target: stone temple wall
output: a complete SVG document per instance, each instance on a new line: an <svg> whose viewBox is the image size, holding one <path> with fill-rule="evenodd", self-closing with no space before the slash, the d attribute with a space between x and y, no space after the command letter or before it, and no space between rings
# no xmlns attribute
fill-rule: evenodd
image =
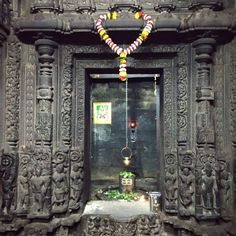
<svg viewBox="0 0 236 236"><path fill-rule="evenodd" d="M123 1L87 0L83 1L67 0L48 0L20 1L0 0L0 149L0 235L159 235L235 235L236 183L236 81L235 1L205 1L200 0L166 1L143 0ZM94 23L100 14L110 11L118 11L121 17L115 21L107 20L105 26L118 41L128 46L130 42L122 38L122 34L137 34L143 26L142 20L133 20L133 12L142 10L152 16L154 24L150 38L130 56L128 67L132 70L155 70L162 71L161 124L161 161L162 211L158 214L138 216L134 219L127 221L117 221L110 216L100 215L83 216L83 210L89 198L89 113L86 105L88 89L87 74L92 71L117 68L117 59L110 49L99 40Z"/></svg>

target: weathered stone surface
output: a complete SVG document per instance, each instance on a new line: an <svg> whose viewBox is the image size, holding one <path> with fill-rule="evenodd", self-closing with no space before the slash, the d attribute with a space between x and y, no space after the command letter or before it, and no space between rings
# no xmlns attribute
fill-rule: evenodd
<svg viewBox="0 0 236 236"><path fill-rule="evenodd" d="M0 0L0 87L1 94L0 147L2 151L0 158L0 235L79 235L120 235L216 235L235 235L235 223L236 189L236 76L236 57L234 36L236 31L235 8L235 1L220 1L184 0L161 1L147 0L121 1L87 0L83 1L67 0L50 0L18 1ZM149 71L160 74L160 118L160 148L161 178L158 180L162 194L162 213L155 215L143 215L129 221L117 221L108 216L96 215L83 216L83 211L90 194L90 164L89 136L90 118L89 103L90 73L118 70L117 57L107 46L100 42L94 30L94 23L98 16L109 10L120 10L120 19L107 21L105 26L123 47L130 43L128 35L140 30L144 23L133 18L133 11L142 9L153 17L154 23L154 30L145 44L128 57L128 70L143 73ZM9 36L11 23L14 28Z"/></svg>

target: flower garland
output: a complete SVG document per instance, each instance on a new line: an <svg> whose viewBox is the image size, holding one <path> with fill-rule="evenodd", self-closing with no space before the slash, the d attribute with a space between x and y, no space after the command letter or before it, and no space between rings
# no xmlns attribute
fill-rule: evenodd
<svg viewBox="0 0 236 236"><path fill-rule="evenodd" d="M119 55L119 59L120 63L119 68L119 79L124 82L127 78L127 69L126 71L127 55L129 55L130 54L140 46L148 37L152 30L153 24L153 22L150 15L145 14L141 11L139 11L134 14L135 19L142 19L147 22L146 23L145 27L144 27L139 35L134 42L130 44L127 48L124 49L115 44L102 24L104 22L108 19L115 20L119 17L117 12L110 12L104 15L100 15L96 22L96 27L99 34L101 38L113 51Z"/></svg>

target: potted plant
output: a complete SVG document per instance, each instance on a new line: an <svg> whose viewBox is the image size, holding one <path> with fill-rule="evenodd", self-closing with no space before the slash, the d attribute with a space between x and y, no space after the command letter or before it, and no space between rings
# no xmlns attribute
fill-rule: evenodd
<svg viewBox="0 0 236 236"><path fill-rule="evenodd" d="M121 171L119 174L119 188L121 193L129 193L133 192L135 185L135 174L131 173L133 172L127 171Z"/></svg>

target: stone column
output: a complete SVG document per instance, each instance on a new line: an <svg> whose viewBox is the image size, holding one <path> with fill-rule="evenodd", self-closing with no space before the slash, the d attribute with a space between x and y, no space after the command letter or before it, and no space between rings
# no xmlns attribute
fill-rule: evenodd
<svg viewBox="0 0 236 236"><path fill-rule="evenodd" d="M49 217L51 208L51 170L52 148L53 119L52 109L53 99L53 92L54 66L53 62L55 61L54 52L57 45L54 41L46 39L38 39L35 43L38 54L38 65L37 86L36 91L37 95L36 100L36 106L35 149L29 164L30 164L31 170L30 184L31 188L30 193L30 211L29 218L45 218Z"/></svg>
<svg viewBox="0 0 236 236"><path fill-rule="evenodd" d="M196 49L196 53L195 60L198 64L197 69L197 83L198 83L196 91L197 110L196 117L196 135L197 147L196 154L197 152L196 169L196 215L199 219L204 218L214 218L218 216L217 205L218 201L217 196L218 196L217 175L216 163L215 150L214 118L213 106L214 96L213 88L211 85L211 71L214 48L216 41L212 38L202 38L195 41L193 45Z"/></svg>
<svg viewBox="0 0 236 236"><path fill-rule="evenodd" d="M53 64L54 60L53 53L54 55L54 50L57 46L56 42L46 39L38 39L35 43L39 55L38 58L38 68L37 91L37 115L36 120L37 118L36 131L36 145L44 145L50 147L52 139L52 125L53 121L52 116L53 89L52 81L53 79Z"/></svg>

